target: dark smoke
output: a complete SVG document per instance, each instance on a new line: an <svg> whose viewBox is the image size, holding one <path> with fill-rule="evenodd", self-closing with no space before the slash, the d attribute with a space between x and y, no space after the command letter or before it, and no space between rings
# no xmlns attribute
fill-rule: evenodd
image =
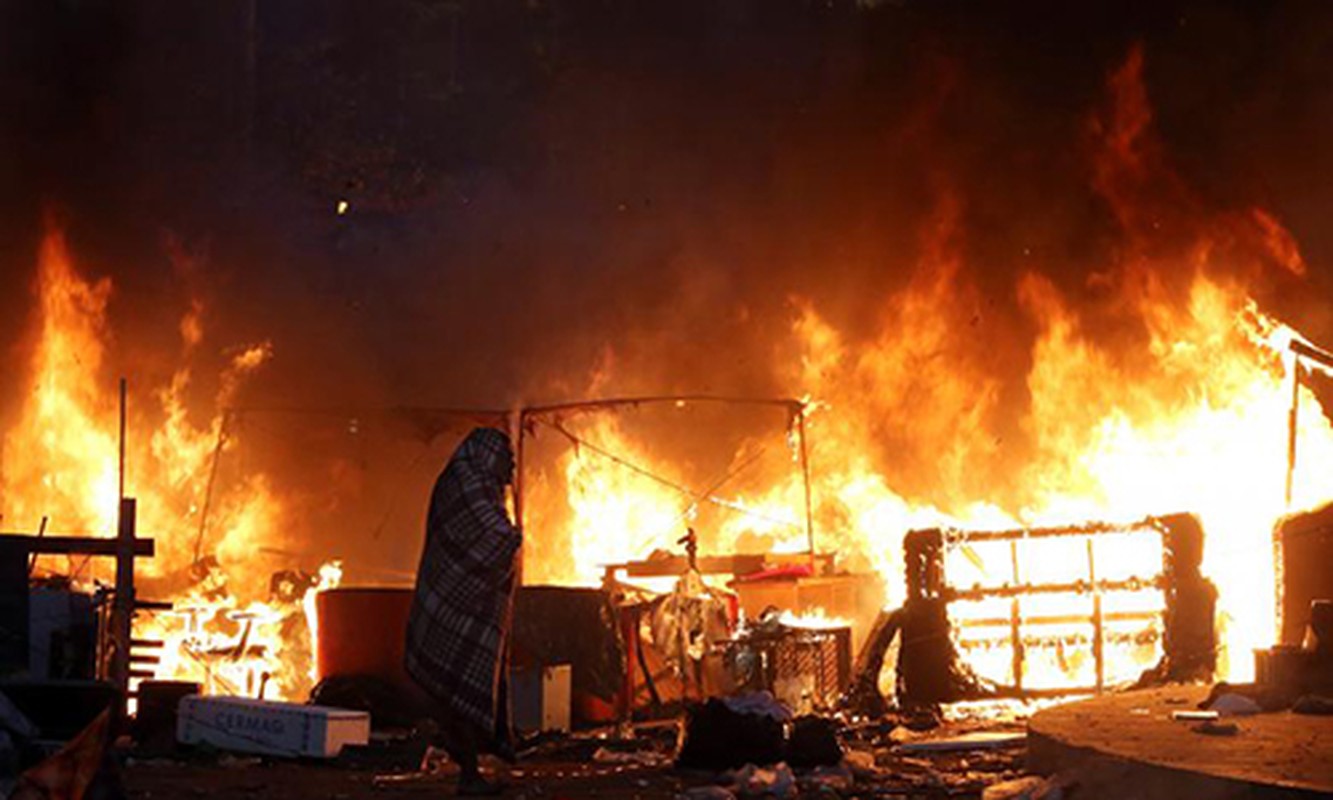
<svg viewBox="0 0 1333 800"><path fill-rule="evenodd" d="M1038 266L1075 298L1095 298L1088 273L1115 253L1121 233L1105 200L1091 188L1087 120L1105 99L1106 77L1136 44L1146 53L1146 83L1164 156L1204 211L1265 207L1291 230L1311 270L1306 280L1265 283L1265 304L1316 340L1333 344L1328 302L1333 192L1333 8L1324 3L1033 3L606 0L383 0L379 2L274 0L187 4L162 0L6 0L0 6L0 257L8 277L0 318L10 374L20 374L34 256L45 213L62 220L85 272L113 276L114 367L150 384L172 370L177 321L192 295L205 300L208 358L221 364L224 346L271 339L276 357L246 389L243 401L256 404L501 406L584 395L595 367L612 364L606 394L677 391L788 395L772 371L794 317L792 297L806 298L852 337L876 331L887 296L910 280L924 225L946 191L960 199L959 247L982 297L977 336L1020 375L1030 328L1015 308L1015 276ZM199 369L201 398L215 392Z"/></svg>

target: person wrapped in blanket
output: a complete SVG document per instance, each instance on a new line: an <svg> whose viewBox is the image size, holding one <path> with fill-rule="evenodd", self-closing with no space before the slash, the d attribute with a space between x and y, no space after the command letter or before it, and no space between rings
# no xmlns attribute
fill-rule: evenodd
<svg viewBox="0 0 1333 800"><path fill-rule="evenodd" d="M484 779L478 769L478 754L488 751L512 763L514 752L507 682L509 638L521 534L506 512L504 490L513 480L514 460L508 434L492 428L477 428L463 440L436 481L430 500L424 543L406 635L405 670L433 701L432 715L439 726L443 746L460 768L458 794L466 796L497 794L501 787Z"/></svg>

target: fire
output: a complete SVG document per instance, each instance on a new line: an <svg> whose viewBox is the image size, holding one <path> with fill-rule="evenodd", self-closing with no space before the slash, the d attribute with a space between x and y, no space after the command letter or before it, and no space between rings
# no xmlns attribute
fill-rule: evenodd
<svg viewBox="0 0 1333 800"><path fill-rule="evenodd" d="M1108 80L1109 103L1089 118L1090 181L1119 227L1121 242L1108 264L1090 265L1083 288L1065 286L1034 266L1013 285L1013 320L992 311L961 248L965 194L941 178L936 208L923 225L916 263L904 288L885 299L878 327L868 335L845 331L812 300L793 297L794 321L774 371L778 382L819 401L808 421L816 545L837 552L844 565L883 575L889 605L903 601L902 537L914 527L1011 528L1095 520L1132 521L1156 514L1195 513L1206 529L1204 572L1218 586L1219 676L1240 681L1252 675L1251 649L1273 644L1276 622L1272 529L1282 515L1333 499L1321 476L1333 462L1333 427L1309 389L1300 389L1300 464L1290 506L1284 496L1287 415L1292 396L1293 364L1285 344L1300 335L1261 309L1252 289L1265 281L1298 279L1307 271L1296 240L1269 211L1207 212L1164 160L1143 82L1144 52L1136 48ZM563 500L560 481L539 474L530 519L569 543L572 562L547 560L548 576L589 582L593 564L649 555L663 526L680 525L682 498L661 485L627 475L616 465L576 451L565 456L563 481L575 513L562 518L550 509ZM770 552L800 538L744 514L699 534L713 551ZM769 488L728 497L733 505L798 524L804 513L800 476L769 470ZM1154 574L1160 567L1160 544L1144 543L1097 549L1098 574ZM598 419L588 436L660 475L672 475L672 465L654 459L644 437L630 436L613 421ZM1144 641L1126 632L1111 672L1130 679L1155 656ZM1051 664L1031 664L1036 682L1059 683L1089 670L1078 658L1057 653ZM1062 598L1029 603L1024 615L1069 615L1082 600ZM1004 576L1011 568L1005 556L980 555L980 571ZM1125 601L1130 612L1162 607L1160 591Z"/></svg>
<svg viewBox="0 0 1333 800"><path fill-rule="evenodd" d="M692 514L690 498L672 485L681 485L680 476L668 465L661 465L652 475L626 465L656 463L645 449L629 441L615 415L576 420L548 432L578 439L560 458L558 480L549 481L543 478L524 488L533 508L530 524L541 529L562 528L558 548L524 556L528 580L547 580L595 585L602 579L602 566L641 558L656 550L673 549ZM544 546L530 539L532 546Z"/></svg>
<svg viewBox="0 0 1333 800"><path fill-rule="evenodd" d="M1081 265L1081 284L1060 279L1061 265L1032 263L997 296L965 249L966 191L942 174L901 288L883 298L877 318L853 326L811 297L792 297L789 331L774 344L773 383L806 398L806 442L796 441L790 418L761 435L747 432L720 465L678 456L694 433L675 423L646 426L674 451L609 411L539 422L529 446L551 466L524 475L525 580L596 585L605 566L669 550L693 526L704 554L801 551L807 544L805 490L797 453L808 450L815 548L835 552L842 567L881 575L890 607L904 601L902 542L908 530L927 527L1010 528L1188 512L1200 515L1206 534L1204 571L1219 587L1220 675L1235 681L1250 677L1250 649L1273 643L1276 625L1272 528L1282 516L1333 499L1322 477L1333 463L1333 427L1311 391L1299 389L1300 469L1286 501L1286 430L1295 366L1287 344L1301 336L1262 307L1263 287L1308 272L1298 242L1269 210L1207 210L1169 166L1154 131L1140 48L1107 78L1108 102L1087 119L1088 180L1109 213L1117 244L1104 263ZM292 509L262 472L216 480L218 458L237 444L226 412L245 380L273 356L266 342L231 351L209 421L199 425L187 399L207 331L205 306L196 299L179 322L181 368L132 402L126 492L139 498L139 531L156 539L158 558L140 565L145 590L176 602L173 612L140 616L137 636L164 641L158 676L197 679L210 691L300 699L310 684L311 596L340 581L340 566L330 563L312 573L265 554L286 542ZM114 528L118 494L117 412L107 362L110 280L88 281L77 274L62 236L53 229L41 247L36 284L37 309L26 395L3 448L3 509L9 529L36 530L45 515L54 530L108 535ZM1160 548L1148 539L1097 544L1098 575L1128 575L1160 563ZM956 569L976 580L1013 578L1009 554L979 547L955 555ZM1034 685L1088 674L1087 659L1056 647L1050 659L1032 663ZM1129 630L1112 656L1114 676L1130 677L1153 656ZM1082 613L1084 599L1058 596L1025 605L1024 615L1056 617ZM1160 605L1160 593L1145 592L1117 610L1132 613ZM964 614L985 621L1008 613L980 604ZM1046 626L1052 638L1074 634L1064 623ZM596 395L610 380L601 369L590 383ZM1054 562L1025 566L1036 581ZM38 569L72 571L69 564L50 562ZM686 403L664 413L692 414ZM1056 560L1079 565L1084 553Z"/></svg>
<svg viewBox="0 0 1333 800"><path fill-rule="evenodd" d="M261 473L214 486L210 476L217 458L231 445L223 412L202 425L193 422L187 402L192 376L189 365L205 337L202 302L193 301L180 322L181 366L161 386L145 391L132 383L126 454L125 494L138 498L138 531L155 540L156 557L136 564L140 599L174 601L174 612L139 612L135 622L135 638L162 641L155 677L199 680L207 690L285 697L302 697L311 683L309 645L304 629L303 593L337 582L331 570L285 594L274 591L255 551L266 542L279 542L284 506ZM109 278L91 282L78 275L62 233L53 225L42 243L34 289L38 301L27 394L16 421L4 438L2 508L10 529L35 530L45 516L52 531L90 535L114 534L119 493L118 405L107 368L107 309L114 295ZM270 359L271 346L261 342L232 353L220 376L216 408L225 409L246 377ZM37 564L37 574L72 574L85 584L111 582L111 565L47 558Z"/></svg>
<svg viewBox="0 0 1333 800"><path fill-rule="evenodd" d="M834 630L850 626L851 620L835 616L830 616L823 608L813 607L798 613L787 611L782 612L779 618L780 623L786 627L810 630Z"/></svg>

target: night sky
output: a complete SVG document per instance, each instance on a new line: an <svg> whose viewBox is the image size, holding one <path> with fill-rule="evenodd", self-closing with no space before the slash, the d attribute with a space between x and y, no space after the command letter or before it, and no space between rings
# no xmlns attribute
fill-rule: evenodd
<svg viewBox="0 0 1333 800"><path fill-rule="evenodd" d="M209 359L245 342L272 340L275 360L247 389L250 402L495 405L584 394L590 370L609 356L628 366L618 390L787 392L773 382L773 346L791 325L793 296L811 299L854 337L902 282L942 185L961 197L968 272L1005 317L1016 273L1038 262L1077 298L1092 268L1118 247L1114 219L1089 183L1087 119L1105 100L1107 75L1139 44L1162 157L1201 210L1220 213L1260 205L1284 223L1302 247L1309 277L1263 288L1265 305L1332 346L1333 317L1327 313L1333 237L1333 5L1320 2L969 3L940 1L420 0L233 0L202 4L155 0L0 0L0 257L8 289L0 303L0 339L8 370L22 369L36 250L45 217L60 221L86 274L113 277L111 368L152 379L171 369L178 320L193 295L204 301Z"/></svg>

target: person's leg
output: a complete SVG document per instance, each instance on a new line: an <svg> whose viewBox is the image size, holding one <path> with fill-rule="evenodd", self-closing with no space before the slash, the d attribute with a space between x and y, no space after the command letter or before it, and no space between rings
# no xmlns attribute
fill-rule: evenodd
<svg viewBox="0 0 1333 800"><path fill-rule="evenodd" d="M503 789L500 785L486 781L480 774L478 760L480 740L479 733L473 725L464 721L450 720L442 731L445 747L451 758L459 765L458 792L459 796L487 796L499 794Z"/></svg>

